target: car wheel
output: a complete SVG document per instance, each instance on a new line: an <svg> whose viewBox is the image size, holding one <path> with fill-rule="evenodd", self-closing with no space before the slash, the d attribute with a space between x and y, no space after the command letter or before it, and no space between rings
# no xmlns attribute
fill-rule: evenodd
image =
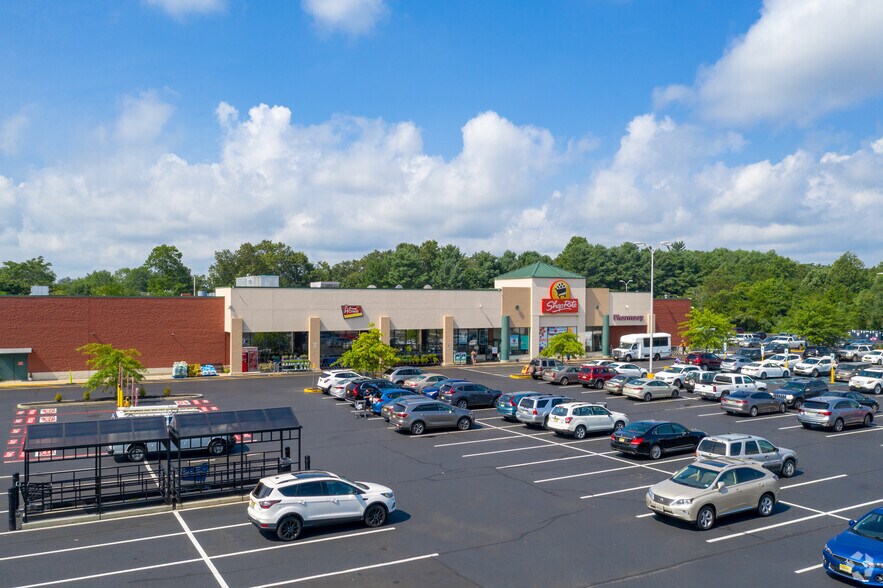
<svg viewBox="0 0 883 588"><path fill-rule="evenodd" d="M678 398L679 394L679 392L678 388L674 388L672 391L671 396L671 398Z"/></svg>
<svg viewBox="0 0 883 588"><path fill-rule="evenodd" d="M872 417L870 414L866 415L863 421L863 426L866 427L870 427L872 422Z"/></svg>
<svg viewBox="0 0 883 588"><path fill-rule="evenodd" d="M600 379L598 379L595 383L595 388L598 389L602 389L604 385L604 381Z"/></svg>
<svg viewBox="0 0 883 588"><path fill-rule="evenodd" d="M574 434L574 438L577 439L581 439L585 438L586 434L586 430L584 426L580 425L575 429Z"/></svg>
<svg viewBox="0 0 883 588"><path fill-rule="evenodd" d="M632 360L632 356L630 355L626 355L624 359L625 359L625 362L631 362Z"/></svg>
<svg viewBox="0 0 883 588"><path fill-rule="evenodd" d="M676 388L681 388L682 384L682 382L678 379L677 379L673 382L673 386Z"/></svg>
<svg viewBox="0 0 883 588"><path fill-rule="evenodd" d="M877 384L874 389L873 393L878 396L881 392L881 385L879 384Z"/></svg>
<svg viewBox="0 0 883 588"><path fill-rule="evenodd" d="M761 380L762 379L766 379L767 377L767 373L765 372L761 372L759 376Z"/></svg>
<svg viewBox="0 0 883 588"><path fill-rule="evenodd" d="M141 444L133 444L127 449L126 454L126 459L131 462L138 462L143 461L146 457L147 452L145 446Z"/></svg>
<svg viewBox="0 0 883 588"><path fill-rule="evenodd" d="M750 416L752 417L756 417L758 414L758 410L756 406L752 406L750 410Z"/></svg>
<svg viewBox="0 0 883 588"><path fill-rule="evenodd" d="M387 522L388 512L385 506L376 503L369 506L364 513L364 522L369 527L381 527Z"/></svg>
<svg viewBox="0 0 883 588"><path fill-rule="evenodd" d="M757 511L759 516L764 517L770 516L774 510L775 504L775 500L774 496L770 493L766 493L761 496L759 501Z"/></svg>
<svg viewBox="0 0 883 588"><path fill-rule="evenodd" d="M646 402L651 400L652 398L651 392L650 394L649 392L644 394L643 399Z"/></svg>
<svg viewBox="0 0 883 588"><path fill-rule="evenodd" d="M210 455L217 456L223 455L226 451L227 447L224 441L219 439L215 439L210 442L208 446L208 452Z"/></svg>
<svg viewBox="0 0 883 588"><path fill-rule="evenodd" d="M456 405L458 408L465 409L467 408L467 402L465 399L461 399L457 401Z"/></svg>
<svg viewBox="0 0 883 588"><path fill-rule="evenodd" d="M833 428L834 432L840 432L842 431L844 427L844 423L843 419L839 418L837 418L834 423Z"/></svg>
<svg viewBox="0 0 883 588"><path fill-rule="evenodd" d="M697 514L695 525L699 530L706 531L713 527L716 517L714 508L710 505L706 505L701 508Z"/></svg>
<svg viewBox="0 0 883 588"><path fill-rule="evenodd" d="M780 474L784 478L789 478L793 476L796 470L796 467L794 461L790 459L786 459L783 463Z"/></svg>
<svg viewBox="0 0 883 588"><path fill-rule="evenodd" d="M817 369L813 369L812 372L812 377L818 377L819 373Z"/></svg>
<svg viewBox="0 0 883 588"><path fill-rule="evenodd" d="M548 424L549 417L547 415L544 420L541 427L542 429L547 430L549 429Z"/></svg>
<svg viewBox="0 0 883 588"><path fill-rule="evenodd" d="M612 431L617 432L623 428L624 428L625 424L621 421L617 421L614 425L614 430Z"/></svg>
<svg viewBox="0 0 883 588"><path fill-rule="evenodd" d="M588 387L589 389L589 384L585 383L583 383L582 386L587 389Z"/></svg>
<svg viewBox="0 0 883 588"><path fill-rule="evenodd" d="M784 370L783 372L783 376L781 377L787 378L790 376L790 372L788 370Z"/></svg>
<svg viewBox="0 0 883 588"><path fill-rule="evenodd" d="M797 399L794 403L794 407L796 410L800 410L802 408L803 404L803 400L801 399Z"/></svg>
<svg viewBox="0 0 883 588"><path fill-rule="evenodd" d="M811 429L813 427L808 423L801 423L803 427L803 428L807 429Z"/></svg>
<svg viewBox="0 0 883 588"><path fill-rule="evenodd" d="M660 446L656 444L650 447L649 456L651 460L657 460L661 458L662 454L662 450Z"/></svg>
<svg viewBox="0 0 883 588"><path fill-rule="evenodd" d="M566 378L562 378L560 382L560 385L565 386L569 384L569 382L568 378L564 377Z"/></svg>
<svg viewBox="0 0 883 588"><path fill-rule="evenodd" d="M875 414L879 412L879 405L875 403L871 405L872 410Z"/></svg>
<svg viewBox="0 0 883 588"><path fill-rule="evenodd" d="M424 433L425 429L425 425L422 421L418 421L411 424L410 430L413 435L420 435Z"/></svg>
<svg viewBox="0 0 883 588"><path fill-rule="evenodd" d="M283 541L293 541L299 537L303 529L303 522L298 516L290 516L283 519L277 524L276 533L278 538Z"/></svg>
<svg viewBox="0 0 883 588"><path fill-rule="evenodd" d="M660 359L660 354L656 353L655 355L654 353L653 360L655 361L659 361Z"/></svg>
<svg viewBox="0 0 883 588"><path fill-rule="evenodd" d="M457 422L457 428L462 431L468 430L472 426L471 420L467 417L461 417Z"/></svg>
<svg viewBox="0 0 883 588"><path fill-rule="evenodd" d="M783 413L785 413L787 409L784 403L782 403L779 405L778 412Z"/></svg>

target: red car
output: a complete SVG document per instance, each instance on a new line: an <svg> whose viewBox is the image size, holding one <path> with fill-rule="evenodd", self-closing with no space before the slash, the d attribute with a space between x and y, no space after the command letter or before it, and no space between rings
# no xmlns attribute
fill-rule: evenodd
<svg viewBox="0 0 883 588"><path fill-rule="evenodd" d="M703 352L689 353L685 361L687 364L698 365L704 370L713 369L721 369L722 358L713 353Z"/></svg>
<svg viewBox="0 0 883 588"><path fill-rule="evenodd" d="M605 382L619 374L614 370L605 366L589 365L585 365L580 368L578 375L578 379L584 388L593 387L597 389L603 388Z"/></svg>

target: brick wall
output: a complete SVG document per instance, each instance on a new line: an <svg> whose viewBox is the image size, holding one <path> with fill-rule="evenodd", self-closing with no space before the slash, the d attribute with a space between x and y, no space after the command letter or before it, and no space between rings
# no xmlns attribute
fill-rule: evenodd
<svg viewBox="0 0 883 588"><path fill-rule="evenodd" d="M76 348L87 343L108 343L118 348L137 348L142 354L140 361L148 368L170 368L174 362L229 364L224 326L224 299L211 297L154 298L72 297L41 296L7 297L0 297L0 348L32 348L28 368L31 373L79 371L87 370L86 359Z"/></svg>

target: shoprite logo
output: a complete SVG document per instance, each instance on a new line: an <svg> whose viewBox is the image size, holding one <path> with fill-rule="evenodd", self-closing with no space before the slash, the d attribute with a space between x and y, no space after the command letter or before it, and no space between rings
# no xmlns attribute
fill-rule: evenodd
<svg viewBox="0 0 883 588"><path fill-rule="evenodd" d="M563 300L555 299L542 299L542 313L546 314L575 313L579 312L578 300L574 299L567 299Z"/></svg>
<svg viewBox="0 0 883 588"><path fill-rule="evenodd" d="M571 289L568 283L563 280L557 280L550 285L550 298L553 299L560 300L571 299Z"/></svg>
<svg viewBox="0 0 883 588"><path fill-rule="evenodd" d="M342 305L341 308L344 319L354 318L363 316L363 308L359 305Z"/></svg>

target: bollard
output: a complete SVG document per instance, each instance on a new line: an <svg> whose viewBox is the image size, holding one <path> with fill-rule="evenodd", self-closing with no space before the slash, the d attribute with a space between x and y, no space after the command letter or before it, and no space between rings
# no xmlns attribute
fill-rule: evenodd
<svg viewBox="0 0 883 588"><path fill-rule="evenodd" d="M311 468L311 456L309 455L305 455L304 458L304 469L306 470L310 470Z"/></svg>

